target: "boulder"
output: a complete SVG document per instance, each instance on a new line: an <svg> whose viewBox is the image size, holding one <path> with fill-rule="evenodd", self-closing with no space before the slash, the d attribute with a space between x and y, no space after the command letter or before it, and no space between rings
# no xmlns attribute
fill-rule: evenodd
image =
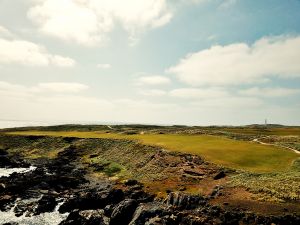
<svg viewBox="0 0 300 225"><path fill-rule="evenodd" d="M114 208L114 209L111 215L110 225L117 225L128 224L131 220L134 213L136 209L138 204L136 200L132 199L126 199L122 201Z"/></svg>
<svg viewBox="0 0 300 225"><path fill-rule="evenodd" d="M108 225L109 223L109 218L105 217L104 214L103 210L84 210L82 211L76 210L72 212L71 212L67 218L59 224L62 225Z"/></svg>
<svg viewBox="0 0 300 225"><path fill-rule="evenodd" d="M214 180L222 179L222 178L226 177L226 175L224 171L222 171L218 173L214 176Z"/></svg>
<svg viewBox="0 0 300 225"><path fill-rule="evenodd" d="M155 195L147 193L146 192L142 190L130 189L126 194L127 197L128 195L128 198L134 199L138 201L138 203L144 203L153 201L155 197Z"/></svg>
<svg viewBox="0 0 300 225"><path fill-rule="evenodd" d="M21 202L17 204L14 209L15 216L18 217L22 216L28 209L28 204L24 203L25 202Z"/></svg>
<svg viewBox="0 0 300 225"><path fill-rule="evenodd" d="M106 208L102 209L104 210L104 215L108 217L110 217L114 209L114 206L112 205L108 205L104 207Z"/></svg>
<svg viewBox="0 0 300 225"><path fill-rule="evenodd" d="M42 214L40 213L51 212L54 210L56 205L57 205L57 201L56 201L55 197L51 196L43 196L38 202L37 208L35 210L34 214L37 215Z"/></svg>
<svg viewBox="0 0 300 225"><path fill-rule="evenodd" d="M0 156L4 156L8 154L6 150L0 147Z"/></svg>
<svg viewBox="0 0 300 225"><path fill-rule="evenodd" d="M180 192L171 192L170 194L169 192L167 199L166 198L166 203L169 205L174 206L181 209L194 209L200 206L202 206L206 204L207 202L205 198L201 196L197 195L191 195Z"/></svg>
<svg viewBox="0 0 300 225"><path fill-rule="evenodd" d="M133 186L138 184L138 181L133 179L130 179L128 180L124 183L126 186Z"/></svg>
<svg viewBox="0 0 300 225"><path fill-rule="evenodd" d="M4 195L0 196L0 210L4 210L5 209L5 205L13 201L14 200L13 196L9 195Z"/></svg>
<svg viewBox="0 0 300 225"><path fill-rule="evenodd" d="M76 196L67 200L64 204L60 206L59 211L61 213L69 212L75 209L85 210L92 209L101 209L105 207L106 205L111 204L115 204L123 200L124 198L124 194L122 190L120 189L111 189L113 190L101 191L93 190L89 190L83 191Z"/></svg>
<svg viewBox="0 0 300 225"><path fill-rule="evenodd" d="M149 203L144 203L140 204L138 208L136 210L131 221L130 221L129 225L143 225L147 222L153 218L157 217L160 218L171 213L169 213L167 207L163 203L155 202L151 202Z"/></svg>
<svg viewBox="0 0 300 225"><path fill-rule="evenodd" d="M0 155L0 167L13 167L17 166L17 164L11 160L8 156L4 155Z"/></svg>

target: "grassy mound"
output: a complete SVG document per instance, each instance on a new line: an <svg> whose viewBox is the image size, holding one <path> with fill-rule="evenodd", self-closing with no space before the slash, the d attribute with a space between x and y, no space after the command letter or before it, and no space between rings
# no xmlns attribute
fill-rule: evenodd
<svg viewBox="0 0 300 225"><path fill-rule="evenodd" d="M178 151L195 154L199 155L210 161L223 166L237 169L241 169L253 172L277 172L288 171L293 163L299 156L299 155L289 150L273 146L267 146L247 141L235 140L224 137L207 135L166 134L135 134L129 135L113 133L95 132L82 132L74 131L70 132L58 131L26 131L22 132L11 132L11 134L26 135L43 135L68 137L91 138L107 138L122 139L137 140L148 145L154 145L173 151Z"/></svg>

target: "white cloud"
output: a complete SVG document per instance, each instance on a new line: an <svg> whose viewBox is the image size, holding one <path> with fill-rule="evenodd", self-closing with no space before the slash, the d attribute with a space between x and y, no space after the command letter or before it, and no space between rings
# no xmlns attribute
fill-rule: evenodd
<svg viewBox="0 0 300 225"><path fill-rule="evenodd" d="M40 45L28 41L12 38L15 36L8 31L9 30L4 29L5 33L11 34L10 37L13 39L2 38L0 37L0 64L19 64L25 66L49 66L51 65L61 67L71 67L75 64L74 60L68 57L64 57L59 55L55 55L48 53L47 49ZM1 33L1 26L0 31Z"/></svg>
<svg viewBox="0 0 300 225"><path fill-rule="evenodd" d="M176 65L168 69L167 71L176 75L181 81L193 86L212 85L236 85L246 83L258 83L266 81L273 76L284 78L300 77L300 65L299 61L300 55L300 36L295 37L284 37L262 38L250 46L244 43L239 43L223 46L214 46L209 49L203 50L196 53L189 54Z"/></svg>
<svg viewBox="0 0 300 225"><path fill-rule="evenodd" d="M95 67L102 69L110 69L111 67L111 65L109 64L97 64L97 66Z"/></svg>
<svg viewBox="0 0 300 225"><path fill-rule="evenodd" d="M157 75L151 75L147 76L142 76L138 78L137 77L136 84L139 85L165 85L170 83L171 82L169 78L163 76Z"/></svg>
<svg viewBox="0 0 300 225"><path fill-rule="evenodd" d="M151 89L149 90L142 90L138 92L141 94L147 96L151 96L158 97L166 95L167 93L166 91L157 89Z"/></svg>
<svg viewBox="0 0 300 225"><path fill-rule="evenodd" d="M277 87L279 88L262 88L254 87L249 89L241 90L240 89L239 94L250 96L269 97L283 97L295 95L300 93L300 89L283 88Z"/></svg>
<svg viewBox="0 0 300 225"><path fill-rule="evenodd" d="M205 88L201 89L195 88L177 88L179 89L175 89L168 91L157 89L139 90L138 93L147 96L152 96L156 97L165 96L172 97L176 98L189 99L193 101L199 99L205 99L220 98L232 96L225 89L219 88Z"/></svg>
<svg viewBox="0 0 300 225"><path fill-rule="evenodd" d="M0 37L9 38L15 37L14 36L9 30L4 27L0 25Z"/></svg>
<svg viewBox="0 0 300 225"><path fill-rule="evenodd" d="M72 59L68 57L64 57L59 55L51 55L53 56L49 56L50 63L52 63L54 65L61 67L71 67L75 65L75 61Z"/></svg>
<svg viewBox="0 0 300 225"><path fill-rule="evenodd" d="M190 103L193 105L203 107L219 109L219 110L226 109L230 109L234 111L238 114L237 111L241 107L243 107L243 109L254 109L263 105L263 101L259 99L251 97L243 97L229 96L231 97L215 98L206 99L199 101Z"/></svg>
<svg viewBox="0 0 300 225"><path fill-rule="evenodd" d="M8 82L0 81L0 90L13 90L11 91L15 90L19 90L24 88L24 86L16 84L12 84Z"/></svg>
<svg viewBox="0 0 300 225"><path fill-rule="evenodd" d="M0 96L5 97L20 98L22 99L27 97L31 97L32 95L33 94L29 92L28 88L22 85L7 83L9 82L0 81Z"/></svg>
<svg viewBox="0 0 300 225"><path fill-rule="evenodd" d="M207 89L185 88L181 88L179 89L175 89L169 92L169 95L173 97L183 98L190 99L198 99L217 98L229 96L228 92L222 89L212 88Z"/></svg>
<svg viewBox="0 0 300 225"><path fill-rule="evenodd" d="M75 93L83 91L88 89L89 88L87 85L79 83L75 83L57 82L52 82L48 83L40 83L35 87L32 88L32 90L39 92L44 92L48 91L50 92L69 93Z"/></svg>
<svg viewBox="0 0 300 225"><path fill-rule="evenodd" d="M102 45L107 39L107 34L111 32L118 23L129 33L131 40L136 40L140 32L162 26L168 23L172 17L172 13L167 4L167 0L129 0L125 1L121 0L40 0L38 1L32 1L32 6L28 12L28 16L39 28L42 33L67 41L72 41L79 44L89 46Z"/></svg>
<svg viewBox="0 0 300 225"><path fill-rule="evenodd" d="M13 97L22 98L31 97L37 94L60 94L77 93L88 89L89 87L87 85L79 83L57 82L40 83L36 85L32 86L27 86L16 84L12 84L8 82L0 81L0 92L2 96Z"/></svg>

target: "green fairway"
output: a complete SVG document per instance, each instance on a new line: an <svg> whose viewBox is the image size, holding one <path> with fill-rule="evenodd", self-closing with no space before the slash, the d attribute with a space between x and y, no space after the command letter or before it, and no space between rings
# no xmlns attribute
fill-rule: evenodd
<svg viewBox="0 0 300 225"><path fill-rule="evenodd" d="M57 132L49 131L22 131L18 132L12 132L9 134L28 135L44 135L69 137L90 138L107 138L126 139L137 140L145 144L152 145L157 145L168 150L184 152L200 155L209 161L228 167L247 170L254 172L269 172L288 171L295 159L299 158L299 155L291 151L277 147L263 145L251 142L234 140L223 137L206 135L189 135L167 134L140 134L128 135L99 132L80 132L76 131L68 132L61 131Z"/></svg>

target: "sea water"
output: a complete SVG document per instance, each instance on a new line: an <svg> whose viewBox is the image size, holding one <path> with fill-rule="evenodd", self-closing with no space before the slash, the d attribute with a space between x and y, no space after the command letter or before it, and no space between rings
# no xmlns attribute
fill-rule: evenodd
<svg viewBox="0 0 300 225"><path fill-rule="evenodd" d="M53 212L42 213L38 215L34 216L26 217L26 212L21 216L20 217L16 217L14 211L14 207L15 209L16 205L9 210L10 211L4 212L0 211L0 224L12 222L16 222L20 225L57 225L67 218L68 214L70 213L65 213L63 214L59 213L58 209L63 203L64 202L60 202L56 207Z"/></svg>
<svg viewBox="0 0 300 225"><path fill-rule="evenodd" d="M36 167L32 166L28 167L30 168L0 168L0 177L7 177L11 175L11 174L15 172L18 173L25 173L36 169Z"/></svg>

